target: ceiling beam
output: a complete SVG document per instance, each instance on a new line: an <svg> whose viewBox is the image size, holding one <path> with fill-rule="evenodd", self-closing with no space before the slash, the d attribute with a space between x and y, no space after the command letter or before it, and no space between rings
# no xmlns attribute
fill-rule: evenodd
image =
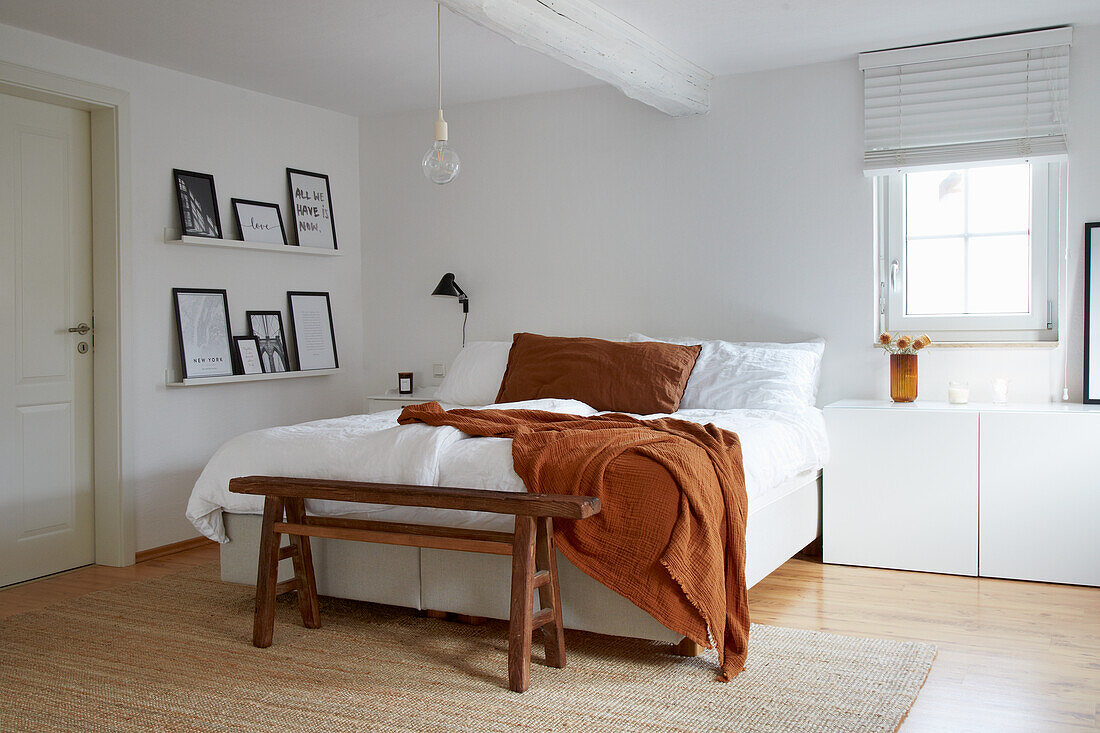
<svg viewBox="0 0 1100 733"><path fill-rule="evenodd" d="M620 89L624 94L673 116L683 116L708 113L710 105L709 92L713 75L671 51L623 20L588 0L439 0L442 5L484 27L516 43L556 59Z"/></svg>

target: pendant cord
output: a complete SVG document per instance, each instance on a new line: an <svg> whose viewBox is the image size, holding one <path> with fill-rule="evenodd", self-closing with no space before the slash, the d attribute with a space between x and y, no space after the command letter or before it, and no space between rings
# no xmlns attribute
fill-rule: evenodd
<svg viewBox="0 0 1100 733"><path fill-rule="evenodd" d="M437 3L437 82L438 104L438 109L442 111L441 71L441 4Z"/></svg>
<svg viewBox="0 0 1100 733"><path fill-rule="evenodd" d="M464 315L462 330L462 345L464 348L466 341L466 325L468 318L468 310Z"/></svg>

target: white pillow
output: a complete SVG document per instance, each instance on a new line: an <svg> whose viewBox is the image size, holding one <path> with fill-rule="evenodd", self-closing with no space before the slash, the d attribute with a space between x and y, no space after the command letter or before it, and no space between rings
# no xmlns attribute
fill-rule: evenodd
<svg viewBox="0 0 1100 733"><path fill-rule="evenodd" d="M440 402L467 406L492 404L498 394L507 365L511 342L499 341L490 342L471 342L461 349L436 392L435 398Z"/></svg>
<svg viewBox="0 0 1100 733"><path fill-rule="evenodd" d="M690 376L679 409L781 409L815 405L820 372L820 365L825 345L823 340L788 344L774 343L732 342L684 338L655 339L639 334L630 334L631 341L660 341L685 345L701 345L701 351Z"/></svg>

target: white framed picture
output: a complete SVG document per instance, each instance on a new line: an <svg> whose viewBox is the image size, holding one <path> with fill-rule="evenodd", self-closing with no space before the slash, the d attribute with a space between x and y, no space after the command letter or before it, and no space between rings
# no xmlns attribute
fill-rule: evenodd
<svg viewBox="0 0 1100 733"><path fill-rule="evenodd" d="M287 291L288 303L293 332L294 347L299 370L333 369L338 367L338 360L329 294L324 292Z"/></svg>
<svg viewBox="0 0 1100 733"><path fill-rule="evenodd" d="M230 200L242 241L287 245L287 240L280 209L276 204L234 198Z"/></svg>

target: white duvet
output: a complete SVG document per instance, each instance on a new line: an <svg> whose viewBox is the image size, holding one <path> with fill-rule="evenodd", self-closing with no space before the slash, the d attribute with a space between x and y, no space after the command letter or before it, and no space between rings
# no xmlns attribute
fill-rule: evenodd
<svg viewBox="0 0 1100 733"><path fill-rule="evenodd" d="M222 512L262 514L263 497L229 493L227 484L233 476L274 475L519 491L526 491L512 464L510 438L473 438L451 427L432 427L419 424L398 426L398 410L369 415L355 415L251 432L227 441L210 460L194 486L187 508L187 517L204 536L226 543ZM821 467L829 458L821 410L808 407L796 411L683 409L670 416L702 424L711 423L740 435L749 501L798 474ZM511 518L483 513L319 501L309 501L308 512L321 515L360 514L377 520L510 530ZM548 399L489 406L494 409L534 409L585 416L598 414L592 407L575 400Z"/></svg>

